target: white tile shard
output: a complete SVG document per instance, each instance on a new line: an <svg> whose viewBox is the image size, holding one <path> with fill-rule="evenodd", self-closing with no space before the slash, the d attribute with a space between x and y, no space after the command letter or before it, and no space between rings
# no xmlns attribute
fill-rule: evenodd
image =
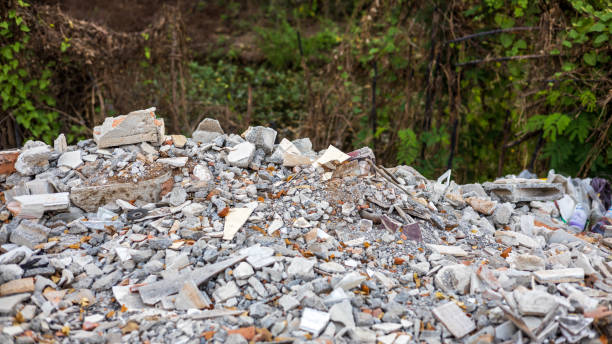
<svg viewBox="0 0 612 344"><path fill-rule="evenodd" d="M244 224L248 219L253 212L253 208L231 208L228 214L225 218L225 221L223 233L223 240L232 240L238 231Z"/></svg>

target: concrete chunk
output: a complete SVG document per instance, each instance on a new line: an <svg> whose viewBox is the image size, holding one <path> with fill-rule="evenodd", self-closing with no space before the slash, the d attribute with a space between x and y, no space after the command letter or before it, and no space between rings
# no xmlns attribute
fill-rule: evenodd
<svg viewBox="0 0 612 344"><path fill-rule="evenodd" d="M43 144L25 150L18 156L16 161L14 167L17 171L23 175L32 175L39 174L45 171L49 168L49 160L51 156L51 151L47 145Z"/></svg>
<svg viewBox="0 0 612 344"><path fill-rule="evenodd" d="M242 135L246 141L253 143L258 148L262 148L267 154L272 153L274 148L274 144L277 134L277 132L273 129L261 126L257 126L255 127L249 127Z"/></svg>
<svg viewBox="0 0 612 344"><path fill-rule="evenodd" d="M550 312L557 304L554 296L539 290L520 292L516 289L513 294L518 304L518 308L521 314L525 316L533 315L536 316L544 316Z"/></svg>
<svg viewBox="0 0 612 344"><path fill-rule="evenodd" d="M206 118L202 121L201 121L196 129L192 134L192 139L197 142L206 144L212 142L216 138L224 134L224 132L217 120L209 118Z"/></svg>
<svg viewBox="0 0 612 344"><path fill-rule="evenodd" d="M77 206L82 209L89 212L96 212L99 207L119 199L128 200L141 200L147 202L156 202L160 199L159 195L161 190L162 184L172 177L168 174L153 179L141 181L137 184L129 183L122 183L97 186L75 187L71 189L70 196L71 201Z"/></svg>
<svg viewBox="0 0 612 344"><path fill-rule="evenodd" d="M250 142L243 142L233 147L227 157L227 160L230 165L243 168L247 168L254 156L256 148L254 144Z"/></svg>
<svg viewBox="0 0 612 344"><path fill-rule="evenodd" d="M567 269L545 270L535 271L533 274L537 281L541 283L554 283L575 282L579 282L584 280L584 270L581 268L565 268Z"/></svg>
<svg viewBox="0 0 612 344"><path fill-rule="evenodd" d="M184 167L188 160L188 157L177 157L173 158L165 158L157 159L156 161L163 164L169 165L175 167Z"/></svg>
<svg viewBox="0 0 612 344"><path fill-rule="evenodd" d="M165 136L164 133L165 129L163 119L156 119L154 112L156 108L150 108L145 110L140 110L128 113L128 114L115 117L107 117L101 126L94 127L93 134L93 138L99 148L103 148L143 142L150 142L160 145L163 141Z"/></svg>
<svg viewBox="0 0 612 344"><path fill-rule="evenodd" d="M492 183L488 182L483 184L484 189L495 194L504 201L511 202L550 201L561 199L563 196L564 192L561 184L555 183L543 183L533 182L532 180L523 182L519 179L518 181L512 180L498 180Z"/></svg>
<svg viewBox="0 0 612 344"><path fill-rule="evenodd" d="M439 245L431 244L427 244L427 245L430 249L436 253L444 255L450 255L458 257L463 257L467 256L467 252L460 247L458 246Z"/></svg>

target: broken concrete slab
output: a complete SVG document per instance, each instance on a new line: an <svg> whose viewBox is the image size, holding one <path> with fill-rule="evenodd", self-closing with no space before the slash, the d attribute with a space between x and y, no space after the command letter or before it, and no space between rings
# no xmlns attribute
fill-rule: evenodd
<svg viewBox="0 0 612 344"><path fill-rule="evenodd" d="M464 314L465 313L452 301L433 308L432 312L437 319L458 339L462 338L476 329L475 322Z"/></svg>
<svg viewBox="0 0 612 344"><path fill-rule="evenodd" d="M16 216L20 218L33 219L41 218L46 211L68 210L70 206L69 193L63 193L38 194L30 195L25 195L13 197L13 200L6 207Z"/></svg>
<svg viewBox="0 0 612 344"><path fill-rule="evenodd" d="M465 257L468 255L467 252L460 247L458 246L439 245L431 244L427 244L428 249L429 248L434 252L443 255L451 255L457 257Z"/></svg>
<svg viewBox="0 0 612 344"><path fill-rule="evenodd" d="M224 134L224 132L217 120L209 118L205 118L205 119L201 121L196 129L192 134L192 139L197 142L206 144L211 142L218 137Z"/></svg>
<svg viewBox="0 0 612 344"><path fill-rule="evenodd" d="M164 121L162 118L157 119L154 112L156 108L148 108L150 109L134 111L127 114L115 117L106 117L102 125L94 127L93 134L94 140L99 148L103 148L145 142L150 142L160 146L165 137L164 130L165 132Z"/></svg>
<svg viewBox="0 0 612 344"><path fill-rule="evenodd" d="M535 271L533 274L536 280L541 283L553 283L576 282L580 282L584 280L584 269L580 268L568 268L564 269L546 270Z"/></svg>
<svg viewBox="0 0 612 344"><path fill-rule="evenodd" d="M76 169L77 168L83 164L83 160L81 158L81 151L79 150L75 150L77 151L66 152L62 154L59 158L57 163L58 167L60 166L64 166L72 169Z"/></svg>
<svg viewBox="0 0 612 344"><path fill-rule="evenodd" d="M492 192L504 201L516 203L517 202L544 201L554 201L562 198L564 193L563 191L562 184L555 183L535 182L532 180L524 180L500 179L492 183L488 182L483 184L484 189L489 192Z"/></svg>
<svg viewBox="0 0 612 344"><path fill-rule="evenodd" d="M174 158L161 158L156 160L156 162L160 163L174 167L184 167L188 160L188 157L176 157Z"/></svg>
<svg viewBox="0 0 612 344"><path fill-rule="evenodd" d="M96 186L75 187L71 189L70 196L71 201L77 206L82 209L89 212L96 212L99 207L119 199L128 200L140 200L146 202L156 202L160 200L160 193L162 188L162 184L172 177L168 173L159 177L152 179L140 181L136 184L130 183L121 183Z"/></svg>

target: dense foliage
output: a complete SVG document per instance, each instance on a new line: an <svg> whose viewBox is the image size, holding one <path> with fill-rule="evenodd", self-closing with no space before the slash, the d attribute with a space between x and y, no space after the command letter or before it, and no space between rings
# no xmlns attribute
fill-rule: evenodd
<svg viewBox="0 0 612 344"><path fill-rule="evenodd" d="M193 8L175 10L169 28L159 29L155 39L148 36L150 31L133 33L138 38L136 68L121 66L131 77L130 96L149 101L170 117L170 129L188 133L203 116L218 117L229 130L241 130L249 124L271 125L281 130L281 136L309 136L319 150L331 143L347 150L369 144L385 164L411 164L431 178L451 167L459 181L485 180L527 168L543 176L550 167L569 175L597 175L610 177L612 166L611 56L612 8L608 1L571 0L559 2L515 0L455 1L427 1L323 2L316 1L258 2L254 11L252 2L198 2L193 16L210 14L212 6L220 12L219 23L228 27L228 34L216 36L208 53L199 53L191 47L180 16ZM105 82L87 81L86 91L92 90L91 104L83 104L85 117L59 96L63 89L57 85L60 69L48 59L32 63L40 46L31 43L28 29L41 23L24 21L19 14L32 12L23 1L10 2L0 23L2 42L0 88L2 111L14 116L27 135L49 141L60 131L75 133L80 126L56 120L69 113L91 126L103 115L129 111L112 85L122 80L107 72ZM68 35L51 47L67 57L58 64L85 65ZM231 44L248 34L255 37L253 44ZM109 66L94 62L93 67L105 68ZM249 53L260 58L245 58Z"/></svg>

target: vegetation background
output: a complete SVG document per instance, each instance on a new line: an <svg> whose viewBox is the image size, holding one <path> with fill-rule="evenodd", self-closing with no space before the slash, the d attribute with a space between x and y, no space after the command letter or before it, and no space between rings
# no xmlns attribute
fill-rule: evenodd
<svg viewBox="0 0 612 344"><path fill-rule="evenodd" d="M543 177L550 168L571 176L611 176L612 101L612 6L609 0L573 0L551 1L504 0L463 1L445 0L341 1L294 0L244 1L67 0L61 1L10 0L0 3L0 148L16 147L32 137L49 143L62 131L72 141L91 137L91 129L106 117L156 105L158 114L166 118L167 132L189 134L204 116L218 118L227 131L240 131L253 124L276 127L281 138L310 137L317 150L331 143L346 151L368 144L385 165L410 164L431 178L451 167L460 182L481 181L527 168Z"/></svg>

